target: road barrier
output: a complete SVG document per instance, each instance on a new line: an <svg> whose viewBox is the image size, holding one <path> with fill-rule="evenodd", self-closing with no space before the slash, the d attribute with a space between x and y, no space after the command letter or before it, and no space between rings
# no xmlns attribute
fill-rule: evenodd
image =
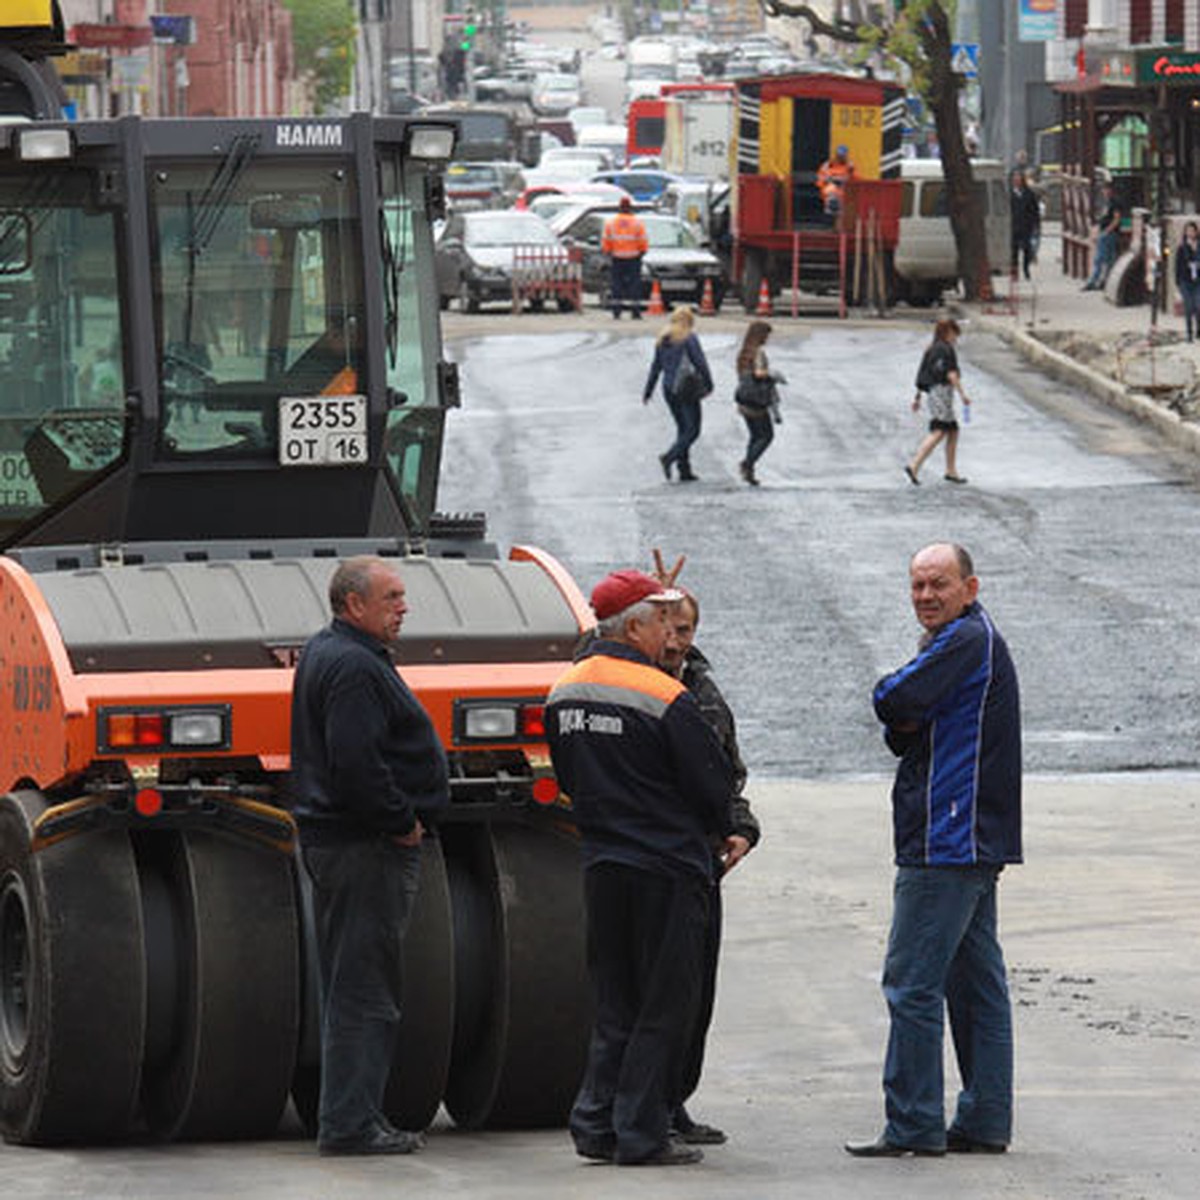
<svg viewBox="0 0 1200 1200"><path fill-rule="evenodd" d="M521 311L526 300L538 302L552 297L562 308L567 301L577 311L582 311L582 251L578 248L538 245L514 246L512 273L512 301L514 314Z"/></svg>

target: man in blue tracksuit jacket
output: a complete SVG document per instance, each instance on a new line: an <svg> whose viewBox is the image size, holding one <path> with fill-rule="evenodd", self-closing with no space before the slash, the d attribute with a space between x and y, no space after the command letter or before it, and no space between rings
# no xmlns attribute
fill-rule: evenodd
<svg viewBox="0 0 1200 1200"><path fill-rule="evenodd" d="M1012 1020L1003 957L997 936L996 884L1003 865L1021 861L1021 741L1017 677L1004 640L976 598L980 587L969 555L960 545L934 544L917 553L910 566L913 609L925 630L917 657L877 683L873 699L889 747L901 758L892 793L896 865L894 915L882 980L891 1020L884 1074L887 1124L875 1142L847 1143L847 1151L859 1157L1005 1151L1012 1133ZM962 1084L953 1121L946 1128L943 1103L943 1008L948 1008Z"/></svg>

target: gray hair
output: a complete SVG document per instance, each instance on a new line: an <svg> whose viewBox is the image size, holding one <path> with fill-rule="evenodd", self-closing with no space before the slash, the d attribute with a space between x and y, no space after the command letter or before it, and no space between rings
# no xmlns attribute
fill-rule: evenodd
<svg viewBox="0 0 1200 1200"><path fill-rule="evenodd" d="M363 555L350 558L341 562L331 578L329 586L329 600L332 611L336 616L345 613L348 595L354 594L366 599L370 590L370 578L372 570L380 566L384 566L383 560L375 556Z"/></svg>
<svg viewBox="0 0 1200 1200"><path fill-rule="evenodd" d="M646 623L650 622L658 605L643 599L627 608L598 621L597 632L600 637L610 639L623 640L626 625L631 619Z"/></svg>

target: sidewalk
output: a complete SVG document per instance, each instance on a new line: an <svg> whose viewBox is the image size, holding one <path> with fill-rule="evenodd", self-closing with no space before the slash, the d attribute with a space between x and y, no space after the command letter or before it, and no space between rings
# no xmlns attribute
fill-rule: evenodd
<svg viewBox="0 0 1200 1200"><path fill-rule="evenodd" d="M952 305L957 314L970 320L974 327L999 334L1035 366L1151 424L1178 447L1200 454L1200 341L1186 343L1183 317L1161 312L1154 327L1150 305L1118 307L1101 291L1083 292L1081 282L1062 274L1059 226L1051 224L1045 227L1040 256L1029 281L994 277L994 301Z"/></svg>

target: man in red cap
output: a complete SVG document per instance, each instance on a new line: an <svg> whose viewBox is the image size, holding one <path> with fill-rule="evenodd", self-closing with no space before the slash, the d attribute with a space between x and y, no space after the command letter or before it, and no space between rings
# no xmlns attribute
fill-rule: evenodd
<svg viewBox="0 0 1200 1200"><path fill-rule="evenodd" d="M684 595L639 572L625 569L605 577L591 593L599 635L555 685L547 704L547 734L556 775L571 803L582 841L589 969L595 1000L595 1017L586 1072L571 1113L570 1128L578 1155L629 1165L683 1165L701 1160L701 1150L670 1138L670 1109L679 1097L681 1076L703 980L707 910L713 875L713 846L732 837L732 767L685 685L655 667L673 638L669 607Z"/></svg>
<svg viewBox="0 0 1200 1200"><path fill-rule="evenodd" d="M610 297L614 319L619 319L623 303L628 302L634 319L641 319L641 262L649 247L645 225L633 210L631 198L625 196L620 199L617 213L608 219L603 228L601 249L610 259Z"/></svg>

